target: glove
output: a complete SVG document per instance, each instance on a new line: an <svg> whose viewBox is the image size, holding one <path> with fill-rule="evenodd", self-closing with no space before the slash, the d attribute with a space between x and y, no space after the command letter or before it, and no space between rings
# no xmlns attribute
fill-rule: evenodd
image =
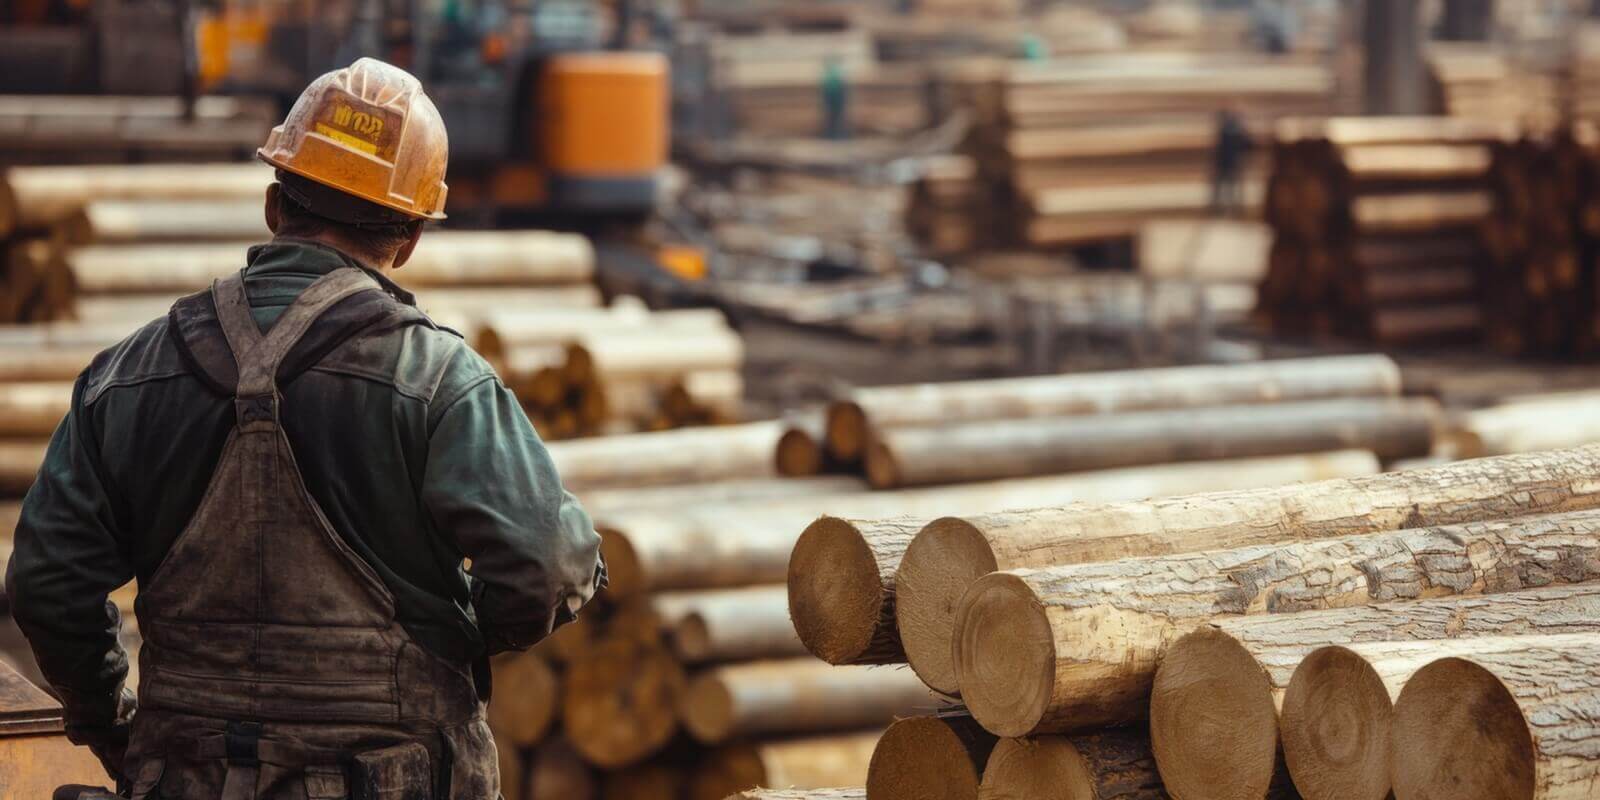
<svg viewBox="0 0 1600 800"><path fill-rule="evenodd" d="M132 720L137 710L137 700L133 692L123 687L119 695L114 719L107 724L86 724L80 721L68 720L67 731L69 740L78 745L87 746L99 760L109 776L115 781L120 790L129 786L129 781L126 775L125 762L131 731Z"/></svg>

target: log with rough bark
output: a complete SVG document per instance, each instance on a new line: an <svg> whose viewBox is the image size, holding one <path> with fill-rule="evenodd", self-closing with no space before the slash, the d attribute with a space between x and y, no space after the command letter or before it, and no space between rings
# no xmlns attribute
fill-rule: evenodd
<svg viewBox="0 0 1600 800"><path fill-rule="evenodd" d="M693 484L724 480L742 480L775 475L772 453L783 426L777 422L761 422L745 424L606 437L548 445L565 485L576 492L583 489Z"/></svg>
<svg viewBox="0 0 1600 800"><path fill-rule="evenodd" d="M563 687L561 717L565 735L586 761L599 767L613 769L636 764L668 745L678 728L677 709L687 683L681 666L664 648L620 638L594 646L570 661Z"/></svg>
<svg viewBox="0 0 1600 800"><path fill-rule="evenodd" d="M881 489L1209 459L1245 458L1346 449L1369 449L1385 460L1422 456L1431 452L1440 409L1432 400L1379 398L1144 412L1093 417L1067 417L996 421L880 430L865 456L868 482Z"/></svg>
<svg viewBox="0 0 1600 800"><path fill-rule="evenodd" d="M560 698L559 682L556 674L541 656L531 653L507 653L492 660L493 699L488 708L488 722L497 739L503 738L516 747L529 747L539 742L553 724Z"/></svg>
<svg viewBox="0 0 1600 800"><path fill-rule="evenodd" d="M1366 355L1263 362L1243 365L1188 367L857 389L849 401L832 405L827 415L827 446L834 457L847 462L860 457L871 440L873 429L970 421L1060 416L1353 397L1398 395L1401 385L1399 368L1385 355Z"/></svg>
<svg viewBox="0 0 1600 800"><path fill-rule="evenodd" d="M1113 729L1102 732L1077 736L1046 736L1029 739L1003 739L993 750L978 796L982 800L1163 800L1167 797L1150 751L1149 737L1142 732L1129 729ZM1289 798L1291 794L1281 793L1272 795L1259 795L1258 800Z"/></svg>
<svg viewBox="0 0 1600 800"><path fill-rule="evenodd" d="M1252 490L1103 505L1075 504L962 518L946 517L928 524L908 546L896 576L896 619L910 663L930 686L948 694L959 691L951 662L954 608L974 581L991 572L1153 555L1328 538L1425 526L1600 508L1600 488L1591 477L1600 471L1600 446L1567 450L1458 462L1440 467Z"/></svg>
<svg viewBox="0 0 1600 800"><path fill-rule="evenodd" d="M906 660L895 619L895 574L911 540L920 531L920 518L852 520L826 515L805 528L790 555L788 573L790 613L801 639L813 654L831 663L898 663ZM1375 457L1364 451L1343 451L1327 454L1168 465L1084 473L1065 477L1050 488L1055 501L1107 502L1372 474L1379 470ZM1028 498L1008 498L1020 509Z"/></svg>
<svg viewBox="0 0 1600 800"><path fill-rule="evenodd" d="M804 655L806 651L789 618L786 586L778 584L758 587L659 593L648 601L660 620L676 655L686 663L725 662Z"/></svg>
<svg viewBox="0 0 1600 800"><path fill-rule="evenodd" d="M986 764L997 739L966 715L903 718L891 725L879 740L873 754L866 783L868 795L876 800L976 800Z"/></svg>
<svg viewBox="0 0 1600 800"><path fill-rule="evenodd" d="M1394 707L1391 748L1395 796L1401 800L1449 796L1453 800L1576 800L1593 797L1600 780L1600 757L1596 757L1594 720L1600 716L1600 635L1559 635L1525 638L1506 644L1485 642L1485 651L1441 659L1412 674Z"/></svg>
<svg viewBox="0 0 1600 800"><path fill-rule="evenodd" d="M1377 744L1376 732L1350 711L1354 698L1328 715L1305 716L1290 729L1284 696L1305 656L1322 647L1403 640L1420 642L1499 635L1593 632L1600 614L1600 585L1587 583L1480 596L1460 596L1380 605L1217 620L1179 639L1167 650L1153 684L1150 729L1158 762L1169 785L1196 798L1259 797L1261 789L1282 778L1282 762L1277 757L1281 732L1283 749L1302 794L1315 800L1381 798L1388 795L1387 748Z"/></svg>
<svg viewBox="0 0 1600 800"><path fill-rule="evenodd" d="M941 705L909 670L893 667L833 666L808 658L754 662L713 667L692 680L681 707L682 721L687 731L703 744L720 744L740 737L850 730L886 725L899 716L931 712Z"/></svg>
<svg viewBox="0 0 1600 800"><path fill-rule="evenodd" d="M563 737L548 737L534 749L529 764L529 777L526 797L530 800L593 800L597 793L595 775L583 761L575 749Z"/></svg>
<svg viewBox="0 0 1600 800"><path fill-rule="evenodd" d="M687 800L718 800L734 796L772 800L865 800L865 790L831 790L831 786L857 786L865 783L873 750L880 733L871 732L736 745L718 749L704 757L688 784ZM782 790L757 790L763 786L786 787Z"/></svg>
<svg viewBox="0 0 1600 800"><path fill-rule="evenodd" d="M995 573L975 582L958 609L955 660L962 697L972 714L992 732L1012 736L1080 730L1142 719L1146 711L1156 670L1167 645L1215 617L1331 608L1441 595L1507 591L1551 583L1600 579L1600 510L1544 516L1491 521L1273 545Z"/></svg>
<svg viewBox="0 0 1600 800"><path fill-rule="evenodd" d="M72 384L64 382L34 383L0 383L0 438L48 438L70 409L73 389Z"/></svg>
<svg viewBox="0 0 1600 800"><path fill-rule="evenodd" d="M32 485L44 460L48 442L35 440L22 440L14 441L0 440L0 497L22 497Z"/></svg>

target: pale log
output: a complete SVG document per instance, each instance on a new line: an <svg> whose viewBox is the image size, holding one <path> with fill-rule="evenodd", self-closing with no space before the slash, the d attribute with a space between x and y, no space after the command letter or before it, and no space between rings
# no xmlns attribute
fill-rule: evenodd
<svg viewBox="0 0 1600 800"><path fill-rule="evenodd" d="M900 631L916 630L927 648L919 651L906 641L908 658L928 685L947 694L958 692L951 660L954 609L972 583L990 572L1201 550L1277 543L1600 507L1600 486L1592 478L1600 472L1600 447L1586 448L1459 462L1439 467L1251 490L1102 505L1072 504L970 517L945 517L928 524L908 546L896 576L896 617Z"/></svg>
<svg viewBox="0 0 1600 800"><path fill-rule="evenodd" d="M0 347L57 348L107 348L135 332L145 319L138 322L128 321L62 321L32 324L0 325Z"/></svg>
<svg viewBox="0 0 1600 800"><path fill-rule="evenodd" d="M1600 394L1592 391L1511 398L1499 405L1465 413L1458 421L1462 454L1468 456L1487 456L1540 451L1584 445L1600 441Z"/></svg>
<svg viewBox="0 0 1600 800"><path fill-rule="evenodd" d="M997 739L965 714L907 718L896 721L880 738L872 757L867 779L867 795L874 800L976 800L986 764Z"/></svg>
<svg viewBox="0 0 1600 800"><path fill-rule="evenodd" d="M0 440L0 497L22 497L32 485L44 460L48 442L35 440L20 440L14 441Z"/></svg>
<svg viewBox="0 0 1600 800"><path fill-rule="evenodd" d="M995 573L975 581L957 610L955 664L962 697L974 717L997 734L1016 736L1081 730L1142 719L1146 711L1156 669L1168 644L1216 617L1321 609L1444 595L1500 592L1557 582L1579 582L1600 578L1600 510L1316 540ZM908 643L915 632L902 628Z"/></svg>
<svg viewBox="0 0 1600 800"><path fill-rule="evenodd" d="M262 213L266 189L273 180L272 169L264 164L166 164L11 167L2 180L9 185L17 201L20 220L25 228L45 226L84 207L94 200L148 201L255 202L258 213Z"/></svg>
<svg viewBox="0 0 1600 800"><path fill-rule="evenodd" d="M614 769L637 764L668 745L678 728L677 709L686 685L682 668L664 648L622 639L595 645L569 662L563 687L561 717L565 735L587 762L603 768Z"/></svg>
<svg viewBox="0 0 1600 800"><path fill-rule="evenodd" d="M27 347L0 347L0 383L27 381L31 382L74 381L103 348L92 345L74 345L70 346Z"/></svg>
<svg viewBox="0 0 1600 800"><path fill-rule="evenodd" d="M594 774L568 742L562 737L551 737L546 739L534 749L529 766L529 779L527 783L527 800L593 800L598 792Z"/></svg>
<svg viewBox="0 0 1600 800"><path fill-rule="evenodd" d="M1394 708L1392 735L1394 789L1397 800L1440 797L1440 786L1448 786L1451 800L1576 800L1593 797L1595 785L1600 785L1600 757L1596 757L1594 721L1600 714L1600 635L1557 636L1524 639L1514 647L1440 659L1412 675Z"/></svg>
<svg viewBox="0 0 1600 800"><path fill-rule="evenodd" d="M71 407L73 386L69 383L13 383L0 383L0 438L49 438Z"/></svg>
<svg viewBox="0 0 1600 800"><path fill-rule="evenodd" d="M897 717L934 711L941 705L909 670L898 667L834 666L807 657L787 660L752 662L714 667L693 679L681 707L684 728L701 743L716 744L742 737L854 730L890 724Z"/></svg>
<svg viewBox="0 0 1600 800"><path fill-rule="evenodd" d="M539 742L553 724L560 698L558 677L541 656L530 652L500 654L491 663L494 692L487 714L488 722L497 739L503 738L516 747L529 747Z"/></svg>
<svg viewBox="0 0 1600 800"><path fill-rule="evenodd" d="M1075 736L1046 736L1029 739L1003 739L995 747L978 794L979 800L1167 800L1151 754L1149 739L1143 732L1130 729L1111 729L1103 732ZM1271 797L1288 799L1292 794L1282 793Z"/></svg>
<svg viewBox="0 0 1600 800"><path fill-rule="evenodd" d="M737 479L693 484L589 489L577 492L585 508L595 515L628 511L655 510L669 511L694 505L734 503L864 493L869 489L864 482L856 476L830 475L797 479L757 478L746 480Z"/></svg>
<svg viewBox="0 0 1600 800"><path fill-rule="evenodd" d="M100 244L136 244L207 240L238 241L254 239L265 242L273 236L266 224L262 198L256 197L245 201L231 202L185 201L137 201L97 200L83 207L89 230L88 241Z"/></svg>
<svg viewBox="0 0 1600 800"><path fill-rule="evenodd" d="M847 462L860 456L871 438L871 429L950 422L1075 415L1353 397L1398 395L1401 386L1399 369L1387 356L1371 355L1260 362L1246 365L1184 367L947 383L919 384L855 390L849 402L836 404L829 409L827 425L828 447L835 457Z"/></svg>
<svg viewBox="0 0 1600 800"><path fill-rule="evenodd" d="M487 357L494 358L517 348L538 345L565 345L602 331L680 331L727 328L726 319L717 309L687 309L654 312L629 303L608 308L537 308L501 311L485 315L476 342L476 349ZM429 303L437 302L429 291Z"/></svg>
<svg viewBox="0 0 1600 800"><path fill-rule="evenodd" d="M1490 148L1482 144L1419 143L1415 144L1379 144L1342 147L1337 156L1338 162L1349 179L1359 182L1411 182L1416 183L1481 180L1487 173L1490 163Z"/></svg>
<svg viewBox="0 0 1600 800"><path fill-rule="evenodd" d="M597 488L694 484L725 480L742 480L774 475L773 450L783 429L779 422L759 422L746 424L594 438L571 442L559 442L548 445L564 484L574 491Z"/></svg>
<svg viewBox="0 0 1600 800"><path fill-rule="evenodd" d="M688 800L713 800L735 796L759 798L763 800L865 800L865 790L829 790L835 786L859 786L865 784L872 753L880 732L868 732L737 745L721 748L704 757L691 779L687 796ZM764 786L784 787L783 790L755 790Z"/></svg>
<svg viewBox="0 0 1600 800"><path fill-rule="evenodd" d="M918 518L851 520L826 515L806 528L791 553L788 571L790 613L801 638L813 654L831 663L895 663L907 660L895 621L895 574L908 545L919 529ZM1377 462L1369 452L1350 451L1309 456L1167 465L1084 473L1061 478L1053 488L1058 502L1070 499L1102 502L1231 489L1377 473ZM1004 498L1020 508L1030 504L1024 498Z"/></svg>
<svg viewBox="0 0 1600 800"><path fill-rule="evenodd" d="M724 327L694 327L661 331L647 329L590 332L580 337L568 350L578 350L593 363L596 377L602 383L613 381L668 382L694 372L739 371L744 359L743 341L736 332Z"/></svg>
<svg viewBox="0 0 1600 800"><path fill-rule="evenodd" d="M1367 449L1386 460L1419 456L1431 453L1439 409L1434 401L1421 399L1373 398L1144 412L1088 417L1036 418L883 429L866 451L866 470L869 482L879 489L964 482L1207 459L1247 458L1346 449Z"/></svg>
<svg viewBox="0 0 1600 800"><path fill-rule="evenodd" d="M685 663L723 662L804 655L806 651L789 618L787 589L781 583L772 586L659 593L650 598L650 603L666 631L675 653Z"/></svg>

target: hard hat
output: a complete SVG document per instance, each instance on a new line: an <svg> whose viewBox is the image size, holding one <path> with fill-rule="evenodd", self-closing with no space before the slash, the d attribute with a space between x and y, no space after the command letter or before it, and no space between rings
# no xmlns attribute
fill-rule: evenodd
<svg viewBox="0 0 1600 800"><path fill-rule="evenodd" d="M444 179L448 157L447 135L442 118L416 78L400 68L372 58L361 58L350 66L324 74L306 88L281 124L272 130L257 157L283 171L414 218L443 219L447 188ZM312 212L323 213L324 208L310 207Z"/></svg>

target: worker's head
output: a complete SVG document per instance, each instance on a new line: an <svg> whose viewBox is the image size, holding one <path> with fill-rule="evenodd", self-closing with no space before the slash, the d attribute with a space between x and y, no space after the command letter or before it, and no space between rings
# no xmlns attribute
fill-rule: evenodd
<svg viewBox="0 0 1600 800"><path fill-rule="evenodd" d="M363 57L350 66L320 76L303 92L282 124L274 128L257 156L278 169L278 182L267 190L267 223L275 235L315 239L341 249L371 267L384 268L402 265L418 241L425 219L444 219L448 143L443 121L417 79L405 71L380 61Z"/></svg>

